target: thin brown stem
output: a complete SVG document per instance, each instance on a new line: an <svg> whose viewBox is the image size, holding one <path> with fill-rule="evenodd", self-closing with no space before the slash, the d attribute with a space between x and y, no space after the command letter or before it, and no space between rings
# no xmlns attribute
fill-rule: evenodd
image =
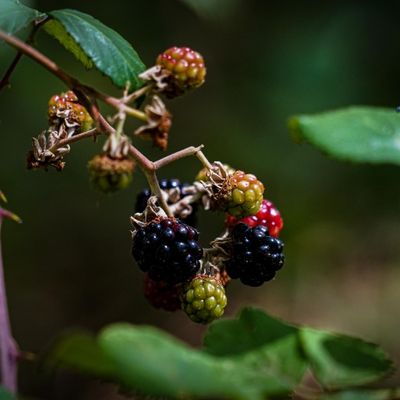
<svg viewBox="0 0 400 400"><path fill-rule="evenodd" d="M9 66L0 82L0 91L5 87L9 85L10 83L11 76L20 60L21 60L23 53L19 50L18 52L14 58ZM34 25L32 30L28 37L26 43L30 44L34 42L34 38L39 28L47 19L47 17L45 17L38 21L34 21Z"/></svg>
<svg viewBox="0 0 400 400"><path fill-rule="evenodd" d="M144 171L146 177L152 193L153 195L157 196L159 202L161 207L166 213L168 217L173 217L173 214L168 205L163 195L156 175L156 171L154 170L152 171Z"/></svg>
<svg viewBox="0 0 400 400"><path fill-rule="evenodd" d="M196 156L204 166L208 169L212 169L212 165L209 161L205 156L203 152L201 151L199 151L195 153Z"/></svg>
<svg viewBox="0 0 400 400"><path fill-rule="evenodd" d="M47 150L54 153L58 148L63 147L67 145L81 140L90 137L94 137L99 134L100 134L96 128L92 129L79 134L74 135L68 138L61 140L56 144Z"/></svg>
<svg viewBox="0 0 400 400"><path fill-rule="evenodd" d="M137 90L124 98L124 103L127 104L131 103L132 102L151 91L153 87L153 84L149 84L147 85L142 87Z"/></svg>
<svg viewBox="0 0 400 400"><path fill-rule="evenodd" d="M169 155L154 162L154 166L156 170L161 168L179 159L184 158L190 156L196 155L200 152L201 154L201 150L204 146L205 145L201 145L197 147L191 146L189 147L176 152Z"/></svg>

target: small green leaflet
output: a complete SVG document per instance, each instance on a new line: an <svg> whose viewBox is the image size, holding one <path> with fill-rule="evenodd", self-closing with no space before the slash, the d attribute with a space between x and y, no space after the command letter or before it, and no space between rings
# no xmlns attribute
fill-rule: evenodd
<svg viewBox="0 0 400 400"><path fill-rule="evenodd" d="M68 9L66 9L49 12L49 16L53 19L45 24L45 30L63 44L66 49L70 51L88 68L95 67L111 79L116 86L123 88L130 82L130 90L134 90L143 85L143 81L137 76L147 68L143 63L134 49L122 36L93 17L80 11Z"/></svg>
<svg viewBox="0 0 400 400"><path fill-rule="evenodd" d="M294 140L300 141L304 140L330 155L339 159L356 162L379 163L390 163L400 165L400 114L395 112L395 108L389 109L365 106L355 107L348 108L311 115L301 115L292 117L289 121L289 129Z"/></svg>
<svg viewBox="0 0 400 400"><path fill-rule="evenodd" d="M17 0L0 0L0 29L8 33L9 34L13 34L17 32L27 26L34 21L41 18L45 16L45 15L34 9L28 7L22 4Z"/></svg>

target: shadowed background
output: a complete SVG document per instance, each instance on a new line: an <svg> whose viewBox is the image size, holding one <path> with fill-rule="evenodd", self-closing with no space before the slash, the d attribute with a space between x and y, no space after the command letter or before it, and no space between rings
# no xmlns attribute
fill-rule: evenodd
<svg viewBox="0 0 400 400"><path fill-rule="evenodd" d="M233 282L228 290L228 315L232 315L244 305L252 304L285 319L354 334L379 343L399 362L400 245L399 228L400 194L398 167L359 165L332 160L308 146L293 143L287 134L286 121L294 113L313 112L355 104L381 105L395 108L400 102L398 87L398 6L352 2L318 3L299 2L270 4L262 1L221 0L211 13L195 1L156 0L145 2L106 1L86 2L75 0L38 0L29 4L43 12L58 8L74 8L91 14L123 35L136 49L147 66L151 66L159 52L173 45L188 45L204 55L208 70L206 84L195 92L167 103L174 116L169 151L203 143L207 157L256 174L266 185L266 197L277 205L284 217L285 227L281 236L285 243L287 262L276 280L256 289ZM63 173L25 170L25 157L33 137L46 127L47 100L54 94L65 90L64 85L31 60L24 58L15 71L10 88L0 92L0 187L9 198L9 207L23 218L24 225L4 224L3 243L11 318L15 337L23 350L38 352L63 330L73 327L83 327L94 331L111 322L123 320L138 324L152 324L168 331L194 345L200 345L204 328L193 324L180 312L172 314L152 309L142 296L142 275L130 257L129 215L133 212L136 195L146 184L138 170L131 188L113 196L101 196L88 185L86 163L102 146L89 141L74 144ZM65 399L113 399L112 394L63 375L51 380L32 372L33 366L26 362L21 365L21 392L38 398ZM95 72L88 72L54 40L39 32L37 46L74 76L105 91L118 94L106 78ZM191 181L201 166L194 157L174 163L159 172L159 177L177 177L184 181ZM204 245L218 234L224 217L204 212L200 217L201 238ZM4 72L15 53L0 42L0 73ZM164 156L147 142L136 142L152 160ZM135 124L130 123L126 132L133 132Z"/></svg>

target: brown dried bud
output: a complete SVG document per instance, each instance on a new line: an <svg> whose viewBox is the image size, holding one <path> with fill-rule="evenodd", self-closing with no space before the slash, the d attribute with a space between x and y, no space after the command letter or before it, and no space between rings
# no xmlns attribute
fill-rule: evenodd
<svg viewBox="0 0 400 400"><path fill-rule="evenodd" d="M172 122L171 120L172 116L165 106L161 99L157 96L153 96L152 101L149 105L146 106L144 110L148 118L147 123L136 130L134 134L143 138L152 140L154 145L162 150L166 150L168 145L168 137Z"/></svg>

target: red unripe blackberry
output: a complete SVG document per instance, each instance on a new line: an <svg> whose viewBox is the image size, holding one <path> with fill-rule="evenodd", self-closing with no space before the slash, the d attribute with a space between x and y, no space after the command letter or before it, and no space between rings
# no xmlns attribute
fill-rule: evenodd
<svg viewBox="0 0 400 400"><path fill-rule="evenodd" d="M181 308L180 296L180 291L181 285L172 285L162 281L155 281L150 278L147 273L145 274L144 281L144 296L152 306L158 309L163 309L167 311L175 311Z"/></svg>
<svg viewBox="0 0 400 400"><path fill-rule="evenodd" d="M283 221L280 213L278 209L268 200L264 199L261 205L261 207L257 214L238 219L233 216L228 215L225 222L227 227L231 229L238 223L244 223L252 228L257 226L262 225L267 227L270 235L274 237L278 237L280 232L283 227Z"/></svg>
<svg viewBox="0 0 400 400"><path fill-rule="evenodd" d="M283 244L280 240L269 235L268 230L265 226L261 225L251 228L243 223L239 223L232 228L231 237L232 241L230 249L230 258L226 263L226 269L230 277L234 279L240 279L242 283L251 286L259 286L275 277L276 272L284 265Z"/></svg>
<svg viewBox="0 0 400 400"><path fill-rule="evenodd" d="M227 304L227 300L224 287L220 282L213 277L204 275L197 275L189 282L185 284L181 294L182 308L184 311L192 321L205 324L209 323L214 320L221 317Z"/></svg>
<svg viewBox="0 0 400 400"><path fill-rule="evenodd" d="M162 67L163 70L169 72L169 86L166 91L167 96L172 97L182 94L186 91L201 86L204 82L206 71L203 57L197 52L187 47L173 47L168 49L158 56L156 64Z"/></svg>
<svg viewBox="0 0 400 400"><path fill-rule="evenodd" d="M156 281L162 281L170 284L174 284L183 282L195 275L200 266L203 250L198 242L198 232L193 228L177 219L171 218L166 218L162 219L157 219L140 228L134 233L133 238L132 254L142 272L148 272L149 277Z"/></svg>

